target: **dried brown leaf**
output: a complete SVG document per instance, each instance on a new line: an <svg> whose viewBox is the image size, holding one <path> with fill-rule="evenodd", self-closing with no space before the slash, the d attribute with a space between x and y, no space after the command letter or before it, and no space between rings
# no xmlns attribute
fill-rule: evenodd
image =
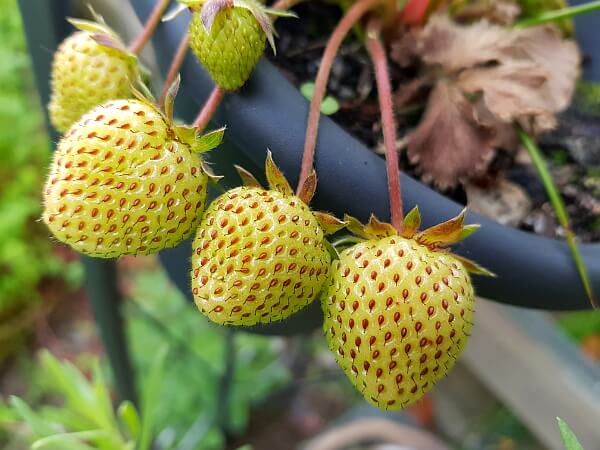
<svg viewBox="0 0 600 450"><path fill-rule="evenodd" d="M513 0L499 0L495 1L483 0L474 0L462 5L453 15L454 19L460 22L469 22L485 18L494 23L502 25L512 25L521 13L521 8L517 2Z"/></svg>
<svg viewBox="0 0 600 450"><path fill-rule="evenodd" d="M505 28L492 24L485 19L468 26L462 26L452 21L447 14L435 14L430 20L419 36L418 45L419 52L424 62L431 65L436 64L440 65L445 71L450 73L477 65L499 60L502 56L502 48L510 44L511 39L510 34Z"/></svg>
<svg viewBox="0 0 600 450"><path fill-rule="evenodd" d="M576 81L580 75L581 55L576 43L569 39L563 39L559 30L554 26L549 25L515 30L512 45L503 49L504 56L516 60L530 60L547 72L548 81L544 89L544 93L553 103L553 112L559 112L567 108L571 102L576 86Z"/></svg>
<svg viewBox="0 0 600 450"><path fill-rule="evenodd" d="M488 68L479 68L465 71L458 77L458 85L466 92L473 94L478 93L482 94L483 101L488 110L501 121L509 124L526 116L534 118L541 129L549 129L555 127L556 121L553 110L554 103L552 99L546 95L545 86L548 80L547 72L535 63L516 61Z"/></svg>
<svg viewBox="0 0 600 450"><path fill-rule="evenodd" d="M456 87L449 82L442 80L436 86L430 95L426 113L416 130L411 133L408 138L408 155L411 161L419 165L425 181L432 181L441 188L447 188L455 186L459 181L482 173L485 169L493 154L493 150L490 145L493 136L488 129L476 123L473 117L473 106Z"/></svg>

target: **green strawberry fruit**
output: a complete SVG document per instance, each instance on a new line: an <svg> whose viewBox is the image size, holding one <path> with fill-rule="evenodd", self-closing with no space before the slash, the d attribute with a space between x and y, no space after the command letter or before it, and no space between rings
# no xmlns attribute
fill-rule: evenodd
<svg viewBox="0 0 600 450"><path fill-rule="evenodd" d="M117 35L104 24L71 19L71 23L81 30L66 38L59 47L54 56L51 74L51 97L48 107L51 122L58 132L63 133L83 115L95 107L109 100L132 98L131 84L140 76L140 68L136 57L128 52Z"/></svg>
<svg viewBox="0 0 600 450"><path fill-rule="evenodd" d="M314 173L308 191L295 196L288 183L273 162L269 153L266 164L266 171L271 189L266 190L248 173L238 168L247 186L230 190L215 200L207 209L193 244L192 267L192 290L197 307L211 320L219 324L240 325L252 325L282 320L309 304L317 297L329 273L331 259L323 236L340 228L344 224L328 214L311 211L307 205L312 197L316 183Z"/></svg>
<svg viewBox="0 0 600 450"><path fill-rule="evenodd" d="M378 222L374 217L366 227L351 217L348 228L365 240L343 251L339 260L333 263L331 277L323 292L322 303L325 319L323 328L330 349L352 383L370 403L382 409L400 409L418 400L441 378L452 368L465 345L471 330L475 297L468 271L490 274L472 262L443 250L443 246L450 245L464 238L477 228L472 225L464 226L464 212L453 220L416 234L421 219L416 208L407 216L403 233L399 234L391 225Z"/></svg>
<svg viewBox="0 0 600 450"><path fill-rule="evenodd" d="M201 64L206 68L217 85L226 90L234 90L239 88L245 83L264 51L267 38L274 51L274 42L272 22L268 15L288 16L291 14L270 10L254 0L235 0L231 1L217 0L205 0L189 1L183 2L190 7L193 13L189 28L190 46Z"/></svg>
<svg viewBox="0 0 600 450"><path fill-rule="evenodd" d="M198 154L219 144L224 130L219 130L197 138L194 129L175 126L172 121L172 97L168 96L165 115L145 99L112 100L90 111L71 127L58 144L45 188L43 219L58 240L87 255L106 258L151 253L176 245L192 233L200 221L206 198L208 175Z"/></svg>

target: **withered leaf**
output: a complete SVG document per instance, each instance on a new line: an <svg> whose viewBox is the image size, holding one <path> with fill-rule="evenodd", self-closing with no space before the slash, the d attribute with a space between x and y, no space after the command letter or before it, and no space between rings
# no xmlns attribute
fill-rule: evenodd
<svg viewBox="0 0 600 450"><path fill-rule="evenodd" d="M554 106L553 100L546 93L545 86L548 80L548 72L534 63L525 61L516 61L488 68L479 68L464 71L458 78L458 85L467 93L482 93L485 107L502 122L510 123L523 117L527 116L535 119L541 130L555 127Z"/></svg>
<svg viewBox="0 0 600 450"><path fill-rule="evenodd" d="M552 112L559 112L567 108L571 102L576 86L576 81L580 75L581 55L576 43L569 39L563 39L560 32L555 26L548 25L514 30L512 44L503 49L503 55L514 60L521 60L525 59L534 62L542 69L546 71L548 81L544 87L544 94L553 104Z"/></svg>
<svg viewBox="0 0 600 450"><path fill-rule="evenodd" d="M441 65L444 70L450 73L477 65L499 60L502 56L502 49L511 42L511 35L505 28L492 24L485 19L468 26L462 26L453 22L447 14L436 14L431 18L419 37L418 45L419 51L424 62L431 65L436 64Z"/></svg>
<svg viewBox="0 0 600 450"><path fill-rule="evenodd" d="M432 181L441 188L453 187L462 179L477 175L484 171L493 154L493 150L490 144L493 136L488 129L476 123L473 118L473 106L456 87L446 80L441 80L436 86L430 96L426 113L418 127L408 137L408 155L410 160L418 165L423 173L423 179L428 182Z"/></svg>

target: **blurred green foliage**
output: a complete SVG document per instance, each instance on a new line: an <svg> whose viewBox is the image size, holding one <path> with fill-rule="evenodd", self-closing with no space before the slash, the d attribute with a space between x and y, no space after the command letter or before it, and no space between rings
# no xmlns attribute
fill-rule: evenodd
<svg viewBox="0 0 600 450"><path fill-rule="evenodd" d="M196 309L170 282L163 270L148 270L135 273L133 277L133 289L126 308L129 343L135 359L138 374L147 373L156 349L166 342L171 348L163 375L159 396L165 405L154 411L158 429L162 430L157 438L161 449L186 450L222 449L224 441L223 428L233 435L241 433L246 430L252 406L264 401L273 390L287 383L291 377L280 360L281 340L235 331L232 348L226 348L226 329L209 323ZM225 359L228 352L233 352L233 372L228 398L219 393L225 369ZM219 408L226 408L227 422L217 425Z"/></svg>
<svg viewBox="0 0 600 450"><path fill-rule="evenodd" d="M98 361L94 360L89 381L84 373L68 362L62 362L46 351L41 352L39 370L44 373L46 394L54 396L54 404L48 402L34 409L23 400L15 396L10 397L8 404L0 404L0 425L13 430L10 441L4 446L5 450L22 449L26 446L38 450L150 450L154 433L153 414L147 414L160 406L159 399L154 395L161 378L167 349L155 352L147 391L143 393L143 412L142 417L130 402L122 402L115 413L110 387L106 381Z"/></svg>
<svg viewBox="0 0 600 450"><path fill-rule="evenodd" d="M600 333L600 311L596 310L592 311L581 311L564 313L560 314L558 321L559 327L574 340L579 342L583 340L588 336Z"/></svg>
<svg viewBox="0 0 600 450"><path fill-rule="evenodd" d="M225 448L224 430L232 434L240 434L246 430L252 406L266 400L271 391L289 382L289 373L280 361L281 343L276 339L235 332L232 348L226 346L226 330L208 323L168 280L166 274L159 268L134 271L131 276L131 294L126 304L129 344L134 355L141 395L140 410L127 402L116 407L112 405L112 390L105 378L96 358L82 353L77 357L82 370L69 363L59 361L44 350L36 366L27 361L20 371L27 380L28 391L23 399L12 397L5 402L0 399L0 426L6 431L0 443L4 450L20 450L27 448L46 450L148 450L153 442L162 450L208 450ZM228 396L221 393L227 352L234 358ZM218 423L218 411L226 405L226 423Z"/></svg>
<svg viewBox="0 0 600 450"><path fill-rule="evenodd" d="M52 254L52 244L45 226L38 220L41 213L41 193L50 154L49 140L44 127L42 111L33 85L32 74L16 0L0 0L0 75L0 169L0 318L4 322L3 316L12 314L14 310L39 298L37 288L41 280L61 274L74 281L80 278L78 265L66 265Z"/></svg>

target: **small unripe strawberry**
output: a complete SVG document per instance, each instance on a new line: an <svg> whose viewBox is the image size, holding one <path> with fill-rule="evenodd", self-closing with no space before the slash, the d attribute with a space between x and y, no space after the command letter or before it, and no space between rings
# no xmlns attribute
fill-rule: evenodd
<svg viewBox="0 0 600 450"><path fill-rule="evenodd" d="M51 122L58 132L63 133L84 114L93 108L109 100L132 98L131 84L139 77L140 70L136 57L128 53L118 36L104 24L71 19L71 23L81 29L64 40L54 55L51 74L51 97L48 107Z"/></svg>
<svg viewBox="0 0 600 450"><path fill-rule="evenodd" d="M193 129L173 125L169 112L166 116L148 101L140 100L112 100L85 114L64 136L58 144L45 188L43 219L58 240L87 255L108 258L130 255L154 253L162 249L175 246L193 232L200 221L205 205L208 177L201 158L196 153L210 149L220 142L222 130L197 138Z"/></svg>
<svg viewBox="0 0 600 450"><path fill-rule="evenodd" d="M350 228L366 240L343 251L339 260L333 263L331 277L322 297L322 306L325 316L323 328L331 351L350 380L369 402L382 409L400 409L418 400L453 367L459 355L464 348L471 330L475 297L468 270L490 274L470 261L442 250L440 246L449 245L465 237L475 230L475 226L463 226L464 214L446 223L417 234L418 210L414 210L407 218L410 224L401 236L391 225L383 224L372 218L370 223L363 228L355 219L350 219Z"/></svg>
<svg viewBox="0 0 600 450"><path fill-rule="evenodd" d="M272 22L268 15L279 15L289 16L289 13L270 10L254 0L200 0L196 2L186 1L193 13L189 28L190 46L201 64L206 68L217 85L226 90L234 90L240 88L245 83L264 51L266 39L274 50L274 42Z"/></svg>
<svg viewBox="0 0 600 450"><path fill-rule="evenodd" d="M267 160L267 175L271 189L265 190L246 172L241 173L250 185L230 190L214 201L207 209L193 244L192 269L192 290L197 307L211 320L219 324L252 325L282 320L309 304L317 297L329 274L330 256L324 240L324 234L340 228L340 222L326 214L311 211L307 205L312 194L296 196L269 156Z"/></svg>

